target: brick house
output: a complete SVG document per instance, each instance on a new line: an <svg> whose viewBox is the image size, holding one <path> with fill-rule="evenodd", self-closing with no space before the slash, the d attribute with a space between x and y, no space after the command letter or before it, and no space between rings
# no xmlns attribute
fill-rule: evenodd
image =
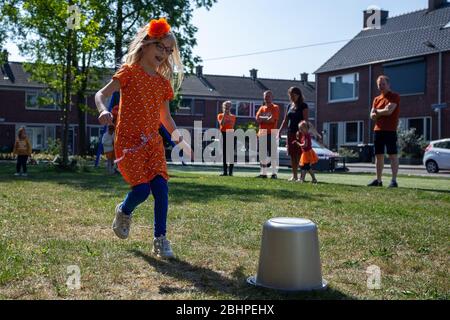
<svg viewBox="0 0 450 320"><path fill-rule="evenodd" d="M384 74L390 77L392 90L399 93L401 97L400 128L405 129L415 128L416 132L428 140L450 137L450 108L438 109L437 104L450 106L450 5L446 0L429 0L429 5L427 9L389 18L389 11L381 11L381 29L367 28L367 18L374 12L364 11L364 29L316 71L317 97L316 127L324 132L324 142L334 151L343 145L356 145L362 143L371 143L373 139L373 122L368 118L373 99L379 94L376 85L376 80L379 75Z"/></svg>
<svg viewBox="0 0 450 320"><path fill-rule="evenodd" d="M17 130L22 126L26 127L26 131L32 145L33 150L41 150L46 148L48 139L56 139L62 137L62 130L61 121L62 113L59 107L55 105L43 105L38 102L39 97L44 95L45 86L43 84L30 80L30 76L23 69L22 63L16 62L8 62L1 67L0 78L0 151L11 150L15 140ZM78 112L73 107L69 113L69 149L71 153L77 153L78 125ZM85 111L86 129L86 136L90 138L99 136L101 127L98 123L97 116ZM90 96L85 103L95 111L94 97Z"/></svg>
<svg viewBox="0 0 450 320"><path fill-rule="evenodd" d="M263 102L263 92L270 89L273 93L274 97L274 103L278 104L281 109L279 123L280 126L284 115L286 107L289 103L287 91L291 86L296 86L300 88L310 109L310 119L314 122L315 106L315 86L314 82L309 82L307 73L303 73L300 80L287 80L258 78L256 69L250 70L250 76L246 77L203 74L203 67L197 66L195 74L187 76L184 80L180 94L182 95L181 106L174 115L174 119L178 126L189 129L193 128L194 121L202 121L204 129L211 128L218 128L217 114L222 112L222 103L227 100L232 101L232 113L237 115L237 125L250 122L255 122L255 116L257 111Z"/></svg>
<svg viewBox="0 0 450 320"><path fill-rule="evenodd" d="M308 82L308 74L301 74L301 80L290 80L258 79L256 70L251 70L251 75L247 77L208 75L202 73L202 67L198 66L195 74L185 76L180 93L181 97L181 106L173 116L179 128L193 129L195 120L201 120L204 129L218 127L217 115L221 110L221 103L230 99L233 103L233 113L238 115L237 124L254 121L254 116L263 99L263 92L269 89L273 91L275 103L282 107L281 116L284 116L284 108L288 102L287 89L292 86L297 86L302 89L306 101L311 108L310 115L314 121L315 97L315 86L313 82ZM56 105L48 105L44 106L38 103L38 98L46 87L42 84L29 80L30 76L24 70L21 63L15 62L8 62L1 67L0 78L0 151L12 150L17 130L24 125L35 151L45 149L49 138L54 139L61 138L62 132L60 119L62 115L61 110ZM98 139L102 128L98 123L94 99L94 91L92 95L88 97L86 103L94 112L85 112L86 125L86 135L90 141ZM78 121L78 112L74 108L70 110L69 121L70 125L69 140L69 150L76 154L79 134ZM109 74L104 81L111 79Z"/></svg>

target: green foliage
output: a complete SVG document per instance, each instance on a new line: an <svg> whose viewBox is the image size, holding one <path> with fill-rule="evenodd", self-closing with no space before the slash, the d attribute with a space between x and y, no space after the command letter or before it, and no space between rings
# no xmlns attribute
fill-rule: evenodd
<svg viewBox="0 0 450 320"><path fill-rule="evenodd" d="M55 139L49 138L47 141L47 147L44 152L51 155L57 155L61 153L61 140L59 139Z"/></svg>
<svg viewBox="0 0 450 320"><path fill-rule="evenodd" d="M244 132L249 130L251 129L256 131L257 129L258 131L258 124L257 126L256 122L250 121L249 122L243 123L236 126L235 129L242 129Z"/></svg>
<svg viewBox="0 0 450 320"><path fill-rule="evenodd" d="M359 156L359 154L354 151L350 149L345 147L340 147L342 148L339 148L338 152L341 157L350 158L358 158Z"/></svg>
<svg viewBox="0 0 450 320"><path fill-rule="evenodd" d="M398 130L398 143L400 151L400 155L403 157L422 158L424 153L424 149L426 148L427 144L423 136L415 134L417 129L413 128L409 130Z"/></svg>

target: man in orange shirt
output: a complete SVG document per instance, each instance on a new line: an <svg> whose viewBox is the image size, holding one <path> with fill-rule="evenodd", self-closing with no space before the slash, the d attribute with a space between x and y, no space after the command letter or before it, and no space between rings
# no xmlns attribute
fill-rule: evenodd
<svg viewBox="0 0 450 320"><path fill-rule="evenodd" d="M265 104L260 107L256 115L256 120L259 125L258 139L266 139L267 143L267 151L266 155L271 160L272 174L271 179L277 179L278 155L271 152L272 145L271 140L272 136L272 130L277 130L278 126L279 112L279 106L273 103L273 94L270 90L264 91L264 100ZM261 149L260 152L260 162L261 172L258 178L267 178L267 168L269 160L261 154ZM278 132L273 132L274 137L276 137Z"/></svg>
<svg viewBox="0 0 450 320"><path fill-rule="evenodd" d="M222 105L223 113L218 114L217 120L219 121L220 130L222 133L222 143L223 165L223 173L219 176L228 176L226 175L233 176L233 167L234 167L233 163L229 164L229 168L227 168L227 160L226 156L227 148L227 140L226 138L227 130L231 135L233 132L236 120L236 116L231 114L230 110L232 105L231 101L225 101ZM233 151L233 153L229 155L234 158L234 144L233 147L229 149ZM230 158L231 162L233 162Z"/></svg>
<svg viewBox="0 0 450 320"><path fill-rule="evenodd" d="M379 91L382 93L374 99L373 106L371 110L370 117L375 122L374 133L374 140L376 160L376 170L377 178L371 182L368 186L382 186L382 175L384 164L384 159L385 147L390 160L392 172L392 179L389 188L398 187L397 181L396 180L399 166L397 144L397 129L399 121L400 105L400 97L397 93L393 93L390 88L390 79L386 76L383 75L378 77L377 84Z"/></svg>

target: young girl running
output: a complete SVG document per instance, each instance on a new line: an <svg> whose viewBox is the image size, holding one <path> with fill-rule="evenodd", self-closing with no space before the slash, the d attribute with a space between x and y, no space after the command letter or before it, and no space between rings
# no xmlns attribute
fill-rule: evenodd
<svg viewBox="0 0 450 320"><path fill-rule="evenodd" d="M299 130L297 134L297 139L293 142L302 148L302 153L300 158L301 176L298 182L305 182L306 171L311 175L312 179L312 183L317 183L314 173L311 166L318 162L318 157L312 147L312 140L311 136L308 122L304 121L301 121L298 126Z"/></svg>
<svg viewBox="0 0 450 320"><path fill-rule="evenodd" d="M115 137L115 153L119 170L127 183L131 186L131 190L122 202L116 206L113 224L113 230L119 238L124 239L128 238L133 212L137 206L146 200L151 192L154 198L154 228L153 253L162 258L174 258L170 243L166 238L166 226L168 206L168 176L163 141L158 131L162 123L171 135L176 130L176 126L170 114L169 101L173 99L174 94L171 82L177 72L177 85L181 84L183 73L183 68L175 36L170 30L170 25L162 18L158 20L153 20L139 31L129 47L125 62L107 85L96 94L95 99L97 107L100 113L99 120L100 124L112 124L113 116L106 107L108 97L120 89L120 100Z"/></svg>

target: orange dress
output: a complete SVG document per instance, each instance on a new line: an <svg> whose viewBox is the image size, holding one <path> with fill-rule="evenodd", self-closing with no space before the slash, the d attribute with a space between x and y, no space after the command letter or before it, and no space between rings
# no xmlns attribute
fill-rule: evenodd
<svg viewBox="0 0 450 320"><path fill-rule="evenodd" d="M307 164L312 165L318 162L318 157L312 147L312 141L311 137L309 133L305 134L303 134L300 139L301 143L305 143L305 146L302 147L302 153L300 159L300 166L304 166Z"/></svg>
<svg viewBox="0 0 450 320"><path fill-rule="evenodd" d="M124 64L112 78L120 81L120 101L115 136L114 150L117 160L118 168L126 182L133 186L151 181L159 174L168 181L167 168L163 140L158 131L160 126L160 111L166 101L173 99L174 94L170 82L161 75L149 75L139 64L128 65Z"/></svg>

